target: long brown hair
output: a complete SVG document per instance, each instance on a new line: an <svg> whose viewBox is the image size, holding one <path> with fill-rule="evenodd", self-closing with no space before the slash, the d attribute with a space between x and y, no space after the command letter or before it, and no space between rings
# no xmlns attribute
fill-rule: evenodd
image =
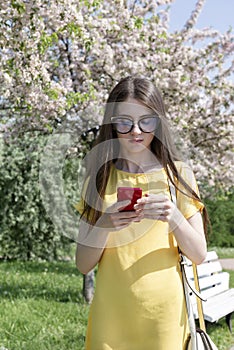
<svg viewBox="0 0 234 350"><path fill-rule="evenodd" d="M101 202L104 197L106 188L110 173L111 167L118 157L119 149L116 145L117 134L112 125L110 120L114 113L117 103L126 101L130 97L135 99L142 103L147 107L157 113L160 118L159 126L151 143L151 150L155 155L165 170L168 177L176 189L189 197L201 202L201 200L197 194L185 181L178 172L174 162L179 160L179 158L168 126L165 108L161 95L159 91L150 80L144 78L128 76L120 81L112 90L107 101L104 116L103 122L100 128L99 134L94 145L99 147L93 149L93 153L91 159L87 165L87 172L88 186L85 192L84 203L84 211L82 213L91 224L95 223L101 215ZM204 229L207 233L207 225L209 221L206 209L204 207L203 214ZM178 187L177 183L181 184L185 191L183 191ZM96 169L96 176L93 176L93 169ZM108 141L108 147L106 147L105 141Z"/></svg>

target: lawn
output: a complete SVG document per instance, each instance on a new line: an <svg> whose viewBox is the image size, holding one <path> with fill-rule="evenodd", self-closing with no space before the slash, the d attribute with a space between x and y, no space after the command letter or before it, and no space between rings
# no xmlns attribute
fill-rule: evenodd
<svg viewBox="0 0 234 350"><path fill-rule="evenodd" d="M65 262L0 262L0 347L10 350L80 350L84 349L84 343L85 333L88 311L88 306L84 301L82 295L82 276L76 269L73 261ZM217 345L219 350L229 350L230 346L234 343L223 318L219 323L213 325L209 325L208 331L214 341ZM231 276L231 286L234 287L234 271L229 271Z"/></svg>
<svg viewBox="0 0 234 350"><path fill-rule="evenodd" d="M0 345L10 350L82 350L84 347L84 340L88 308L82 297L82 277L76 269L74 263L70 262L29 262L25 263L21 262L9 262L0 264L0 292L1 296L0 303Z"/></svg>

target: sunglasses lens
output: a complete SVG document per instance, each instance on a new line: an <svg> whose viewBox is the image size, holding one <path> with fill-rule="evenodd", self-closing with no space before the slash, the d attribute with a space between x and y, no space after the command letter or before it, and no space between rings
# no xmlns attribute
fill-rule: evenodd
<svg viewBox="0 0 234 350"><path fill-rule="evenodd" d="M132 119L125 117L120 116L118 117L113 117L112 119L112 123L114 126L117 132L120 133L125 134L131 131L134 125L134 123ZM137 122L138 126L142 132L149 133L155 131L158 125L158 120L159 120L157 115L149 115L151 116L146 116L142 118Z"/></svg>
<svg viewBox="0 0 234 350"><path fill-rule="evenodd" d="M133 123L130 119L118 117L115 118L113 123L117 132L122 133L128 133L132 129Z"/></svg>
<svg viewBox="0 0 234 350"><path fill-rule="evenodd" d="M157 117L151 116L153 117L148 117L142 118L139 122L139 126L142 131L147 133L155 131L155 130L157 127L158 121Z"/></svg>

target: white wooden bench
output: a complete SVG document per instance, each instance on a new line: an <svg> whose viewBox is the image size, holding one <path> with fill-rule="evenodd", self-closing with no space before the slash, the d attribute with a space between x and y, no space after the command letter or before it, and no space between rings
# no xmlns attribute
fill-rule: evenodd
<svg viewBox="0 0 234 350"><path fill-rule="evenodd" d="M201 264L197 266L198 275L199 279L200 290L202 295L208 301L202 302L203 308L204 317L205 321L212 322L217 322L220 318L226 317L226 321L229 328L230 332L232 331L231 316L234 311L234 288L229 289L229 280L230 276L228 272L224 272L220 263L218 260L218 257L215 251L210 251L207 255L206 260ZM190 260L186 258L186 263L185 268L187 277L194 288L194 282L192 264ZM197 319L198 315L196 301L196 296L191 291L191 298L193 306L193 310L195 319Z"/></svg>

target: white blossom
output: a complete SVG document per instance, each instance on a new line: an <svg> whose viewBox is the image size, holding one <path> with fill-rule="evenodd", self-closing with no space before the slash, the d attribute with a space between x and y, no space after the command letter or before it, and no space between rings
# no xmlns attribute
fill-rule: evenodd
<svg viewBox="0 0 234 350"><path fill-rule="evenodd" d="M120 78L130 74L138 74L149 78L161 89L167 108L168 116L178 140L178 144L187 161L192 163L199 181L227 187L233 183L233 166L231 149L233 148L233 78L234 64L232 56L234 42L232 29L222 34L211 28L197 29L193 28L203 7L204 0L198 0L190 17L181 31L173 33L168 32L169 10L162 10L161 6L172 3L171 0L131 2L119 0L97 2L95 7L76 0L50 1L43 0L21 1L18 8L9 0L1 3L0 16L0 106L4 112L2 119L5 123L7 113L20 121L12 132L16 133L20 130L38 128L48 130L47 125L54 125L55 118L66 118L67 114L75 116L93 110L93 125L101 123L100 107L104 105L110 90Z"/></svg>

